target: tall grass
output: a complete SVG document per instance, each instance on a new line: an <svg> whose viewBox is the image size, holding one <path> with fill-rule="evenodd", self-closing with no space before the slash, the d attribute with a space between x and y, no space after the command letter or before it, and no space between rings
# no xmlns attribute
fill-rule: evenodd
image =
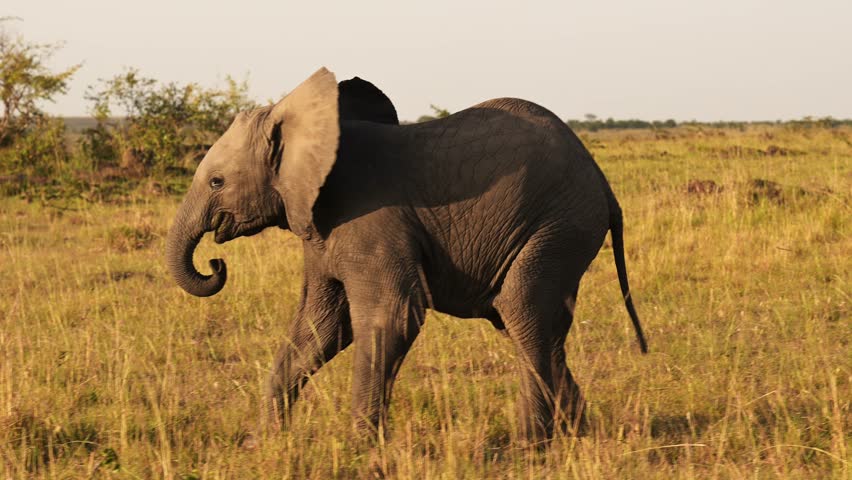
<svg viewBox="0 0 852 480"><path fill-rule="evenodd" d="M619 292L608 243L583 280L574 326L567 342L568 363L589 401L589 429L585 438L558 437L546 451L517 448L516 400L518 379L511 342L482 320L459 320L432 312L404 365L394 391L389 440L374 451L356 442L350 428L351 351L343 353L317 375L297 407L289 430L269 435L262 427L263 389L271 360L296 307L301 284L301 246L293 235L275 230L220 246L203 241L196 258L227 257L232 270L228 285L218 296L203 300L185 295L168 277L163 261L163 239L179 199L157 196L123 204L44 205L9 199L0 201L0 474L4 478L253 478L347 478L367 476L378 468L391 478L849 478L852 473L852 322L850 318L852 255L852 129L761 127L735 130L681 127L653 132L600 132L583 136L609 178L625 212L628 265L634 295L653 353L640 355ZM717 188L704 194L686 191L692 180L713 180Z"/></svg>

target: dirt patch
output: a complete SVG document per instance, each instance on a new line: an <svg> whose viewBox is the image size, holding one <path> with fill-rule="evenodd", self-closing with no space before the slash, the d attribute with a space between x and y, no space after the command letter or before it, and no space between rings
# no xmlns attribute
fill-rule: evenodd
<svg viewBox="0 0 852 480"><path fill-rule="evenodd" d="M778 203L783 203L783 190L780 184L775 182L763 179L752 179L747 183L746 187L747 194L751 203L758 203L763 200L769 200Z"/></svg>
<svg viewBox="0 0 852 480"><path fill-rule="evenodd" d="M153 280L154 276L147 272L120 271L110 272L108 276L111 281L115 282L119 282L130 279L136 277L140 277L146 280Z"/></svg>
<svg viewBox="0 0 852 480"><path fill-rule="evenodd" d="M689 194L703 195L721 193L725 188L712 180L691 179L685 187L685 191Z"/></svg>
<svg viewBox="0 0 852 480"><path fill-rule="evenodd" d="M744 198L745 202L750 205L756 205L762 202L770 202L778 205L782 205L794 199L811 196L820 197L832 194L831 190L823 187L813 190L806 189L798 186L788 186L767 179L756 178L730 186L736 192ZM687 195L700 196L716 195L726 191L726 186L709 179L691 179L683 186L683 190Z"/></svg>
<svg viewBox="0 0 852 480"><path fill-rule="evenodd" d="M761 153L766 156L783 156L798 155L802 152L795 151L774 145L768 145L765 150Z"/></svg>
<svg viewBox="0 0 852 480"><path fill-rule="evenodd" d="M762 150L754 148L735 145L722 148L716 149L715 148L714 153L721 158L728 159L734 158L755 157L762 156Z"/></svg>
<svg viewBox="0 0 852 480"><path fill-rule="evenodd" d="M794 186L785 186L773 181L762 179L751 179L746 185L744 189L749 203L753 205L766 201L781 205L785 203L791 199L805 196L811 193L802 188Z"/></svg>
<svg viewBox="0 0 852 480"><path fill-rule="evenodd" d="M122 282L136 278L142 279L144 281L149 282L155 280L155 276L153 274L146 272L130 271L120 270L111 272L95 273L90 276L90 283L103 285L104 284L115 282L115 283Z"/></svg>
<svg viewBox="0 0 852 480"><path fill-rule="evenodd" d="M770 144L763 149L738 145L733 145L719 148L699 149L699 151L703 150L706 153L717 156L724 159L743 158L772 157L782 157L802 155L804 152L783 147L774 144Z"/></svg>

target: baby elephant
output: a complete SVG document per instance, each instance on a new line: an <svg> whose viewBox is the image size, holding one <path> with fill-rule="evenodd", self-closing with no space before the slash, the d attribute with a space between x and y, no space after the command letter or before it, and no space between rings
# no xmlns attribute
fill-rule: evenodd
<svg viewBox="0 0 852 480"><path fill-rule="evenodd" d="M276 356L271 381L271 409L282 422L310 376L338 353L354 342L353 410L358 427L373 435L383 430L395 376L423 324L426 307L461 318L485 317L514 340L521 362L521 423L523 435L533 441L550 437L555 426L577 425L582 417L584 400L565 362L564 343L570 327L580 279L611 230L615 262L624 299L643 352L647 347L629 292L622 239L622 212L604 175L574 133L550 111L530 102L508 97L487 101L440 120L401 126L391 101L373 85L356 77L338 84L334 75L323 67L276 104L241 113L202 160L167 238L167 260L172 275L181 287L195 296L213 296L226 284L225 261L211 259L212 275L202 275L193 266L193 252L205 232L214 232L217 244L274 226L289 230L301 238L304 250L304 280L300 302L289 336Z"/></svg>

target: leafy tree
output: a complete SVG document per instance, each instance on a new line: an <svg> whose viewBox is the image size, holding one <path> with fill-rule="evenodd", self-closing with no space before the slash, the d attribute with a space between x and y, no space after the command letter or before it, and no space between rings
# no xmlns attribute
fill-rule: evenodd
<svg viewBox="0 0 852 480"><path fill-rule="evenodd" d="M79 63L59 72L54 72L45 65L49 59L61 48L61 44L41 44L28 42L19 35L13 34L5 28L3 24L14 19L13 17L0 17L0 103L2 103L2 115L0 115L0 146L5 145L28 130L38 126L45 115L39 108L40 102L51 101L58 95L66 93L69 80L80 67Z"/></svg>
<svg viewBox="0 0 852 480"><path fill-rule="evenodd" d="M101 79L99 86L90 86L85 98L92 102L92 113L98 120L98 126L85 132L83 149L98 162L114 160L120 155L146 167L152 167L161 172L169 168L178 166L186 155L204 148L225 131L238 112L256 107L256 103L248 97L247 81L240 82L228 77L224 89L206 89L195 83L181 85L173 82L164 83L142 76L137 69L129 69L109 79Z"/></svg>

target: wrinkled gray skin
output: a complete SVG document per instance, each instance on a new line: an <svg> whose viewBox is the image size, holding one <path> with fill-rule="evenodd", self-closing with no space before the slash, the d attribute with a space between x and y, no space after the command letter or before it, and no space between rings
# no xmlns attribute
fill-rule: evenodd
<svg viewBox="0 0 852 480"><path fill-rule="evenodd" d="M603 174L576 136L554 114L530 102L507 98L488 101L438 121L400 126L391 102L371 84L357 78L337 84L333 74L322 68L277 104L241 114L201 162L167 241L168 265L178 284L192 295L207 296L217 293L225 284L226 272L223 260L212 260L213 275L201 275L192 264L193 250L204 233L214 231L217 244L273 226L291 230L304 241L304 281L300 304L289 335L276 356L270 385L271 407L277 420L283 422L309 377L348 345L355 344L353 408L357 426L375 435L385 420L393 381L424 320L426 307L462 318L485 317L514 341L522 365L521 422L524 434L533 441L549 437L555 428L581 424L584 400L565 362L564 343L570 327L580 279L611 229L619 281L643 352L647 348L630 298L623 255L621 211Z"/></svg>

